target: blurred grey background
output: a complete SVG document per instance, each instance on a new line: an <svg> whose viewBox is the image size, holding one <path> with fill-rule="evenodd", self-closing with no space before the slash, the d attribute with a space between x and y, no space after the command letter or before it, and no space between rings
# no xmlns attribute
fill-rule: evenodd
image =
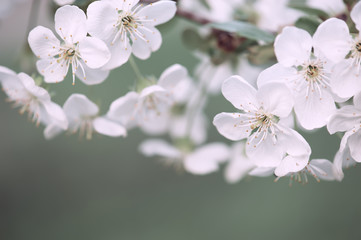
<svg viewBox="0 0 361 240"><path fill-rule="evenodd" d="M279 239L361 239L361 167L346 170L344 182L316 182L313 178L308 185L293 184L290 188L286 178L274 183L272 178L249 178L235 185L229 185L224 181L222 172L200 177L178 172L163 165L157 160L143 157L137 150L138 144L148 137L137 130L131 131L126 139L114 139L95 135L92 141L79 140L78 135L70 136L63 135L51 141L46 141L42 134L43 127L37 127L5 101L6 95L1 91L0 98L0 240L98 240L133 239L160 240ZM100 104L105 113L110 102L127 92L135 77L127 64L111 73L110 78L100 86L89 87L78 81L73 88L70 78L49 88L56 93L53 99L61 105L72 92L85 93L92 100ZM146 61L137 61L144 74L153 74L157 77L169 64L180 63L192 70L197 61L180 41L182 30L190 24L183 20L177 19L161 28L164 40L161 50L155 53ZM31 1L17 5L6 20L0 23L0 64L19 71L20 65L26 68L29 61L20 54L26 34ZM332 158L338 148L339 140L336 136L329 136L324 129L312 134L303 134L312 146L314 158ZM232 106L221 97L212 97L206 110L210 119L218 112L232 110ZM47 8L47 1L42 1L38 24L51 26L51 13ZM210 125L209 132L211 141L225 141Z"/></svg>

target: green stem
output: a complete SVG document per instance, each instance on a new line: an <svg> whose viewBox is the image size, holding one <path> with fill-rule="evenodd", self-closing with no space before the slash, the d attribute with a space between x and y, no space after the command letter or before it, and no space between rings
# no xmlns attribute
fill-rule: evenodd
<svg viewBox="0 0 361 240"><path fill-rule="evenodd" d="M135 74L138 81L141 82L145 79L143 75L141 73L135 61L133 56L130 56L129 61L130 64ZM136 83L137 85L137 82Z"/></svg>

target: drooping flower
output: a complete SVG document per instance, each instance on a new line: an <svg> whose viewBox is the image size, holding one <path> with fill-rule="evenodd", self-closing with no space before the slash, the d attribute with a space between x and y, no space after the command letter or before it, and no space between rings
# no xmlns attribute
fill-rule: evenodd
<svg viewBox="0 0 361 240"><path fill-rule="evenodd" d="M86 137L86 139L90 140L94 132L112 137L126 136L127 132L123 126L108 119L104 116L99 116L99 109L97 105L88 99L85 95L79 94L72 94L67 100L64 104L63 108L69 123L68 131L71 133L79 132L80 137ZM61 133L63 129L59 128L58 124L50 124L47 130L45 135L47 139L50 139Z"/></svg>
<svg viewBox="0 0 361 240"><path fill-rule="evenodd" d="M111 119L119 122L128 128L134 127L138 125L144 131L149 134L159 134L164 133L168 130L169 116L171 110L176 100L177 91L182 91L181 87L182 81L186 81L188 77L187 71L182 65L175 64L164 71L157 82L151 79L147 80L148 79L143 80L149 85L143 89L138 93L133 91L129 92L124 96L114 101L111 105L107 116Z"/></svg>
<svg viewBox="0 0 361 240"><path fill-rule="evenodd" d="M73 85L75 82L75 76L88 85L98 84L104 81L110 72L99 69L109 61L110 57L110 53L105 43L99 39L87 36L86 23L86 16L84 12L77 7L67 5L58 9L55 14L55 30L61 38L61 42L50 29L40 26L33 29L29 34L28 41L31 48L34 53L40 60L37 61L37 69L44 77L45 82L54 83L63 81L67 74L69 67L71 67L73 78Z"/></svg>
<svg viewBox="0 0 361 240"><path fill-rule="evenodd" d="M0 66L0 82L4 91L7 95L10 102L13 102L15 107L19 107L21 114L28 112L30 119L38 125L42 124L44 125L53 124L57 124L60 128L65 130L68 126L68 122L62 108L57 104L51 101L51 98L48 92L43 88L36 85L33 78L24 73L17 74L10 69Z"/></svg>
<svg viewBox="0 0 361 240"><path fill-rule="evenodd" d="M358 93L353 100L354 105L345 106L338 110L330 119L327 125L327 128L331 135L337 132L346 132L341 142L340 153L348 146L351 157L357 162L361 162L361 150L360 146L361 142L361 93Z"/></svg>
<svg viewBox="0 0 361 240"><path fill-rule="evenodd" d="M145 156L150 157L156 156L161 157L165 160L167 164L171 164L183 168L188 172L198 175L203 175L211 173L216 171L219 169L219 165L227 160L229 156L229 148L223 143L210 143L195 149L189 148L182 146L177 147L170 144L163 140L155 139L145 140L140 146L139 149Z"/></svg>
<svg viewBox="0 0 361 240"><path fill-rule="evenodd" d="M222 92L225 98L232 103L234 107L244 112L242 113L221 113L215 116L213 123L221 135L231 140L236 141L247 139L246 150L246 155L255 160L255 164L260 167L275 167L275 174L282 177L290 172L296 172L304 168L308 162L311 150L308 144L299 133L283 125L280 120L289 116L293 106L293 98L290 92L286 86L280 83L274 83L266 84L257 91L243 79L238 76L234 76L224 81L222 88Z"/></svg>
<svg viewBox="0 0 361 240"><path fill-rule="evenodd" d="M332 73L333 63L320 52L321 38L325 37L316 33L313 39L309 33L301 29L294 27L286 27L277 37L275 41L275 53L279 63L272 66L261 73L257 81L258 87L270 82L284 82L292 90L295 100L295 104L294 109L298 120L303 128L310 130L325 126L330 115L336 110L335 101L343 101L346 99L340 99L335 95L330 86L330 80ZM342 26L335 24L334 27L336 33L346 31ZM335 53L340 54L337 49L333 49Z"/></svg>
<svg viewBox="0 0 361 240"><path fill-rule="evenodd" d="M112 69L118 67L127 62L132 52L137 57L141 59L146 59L150 57L151 52L157 51L160 47L162 42L162 38L160 32L154 27L168 21L175 15L176 9L175 1L160 1L143 7L143 4L138 4L139 0L114 0L112 1L96 1L89 5L87 12L88 19L87 24L90 35L102 39L107 43L112 55L110 60L104 67L104 69Z"/></svg>

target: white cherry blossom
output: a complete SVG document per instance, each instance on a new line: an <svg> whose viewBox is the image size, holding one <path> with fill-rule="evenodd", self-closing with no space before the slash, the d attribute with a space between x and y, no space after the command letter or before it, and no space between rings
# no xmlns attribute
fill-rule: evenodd
<svg viewBox="0 0 361 240"><path fill-rule="evenodd" d="M275 53L279 63L272 66L261 73L257 81L258 86L262 86L266 83L273 82L284 82L292 90L295 100L295 104L294 109L298 120L303 128L310 130L325 126L330 115L336 110L335 101L343 101L346 99L340 99L335 95L330 86L330 79L333 72L332 69L333 65L331 61L327 58L319 51L320 41L315 41L321 38L318 33L313 39L309 33L301 29L294 27L285 27L280 35L278 35L275 41ZM337 24L334 28L338 29Z"/></svg>
<svg viewBox="0 0 361 240"><path fill-rule="evenodd" d="M107 115L112 120L117 121L128 128L128 129L137 126L141 127L142 130L149 134L160 134L164 133L168 130L169 114L177 99L177 92L183 90L178 88L182 83L183 81L187 81L188 75L187 71L182 65L175 64L164 71L161 75L158 82L151 79L145 79L147 86L138 93L134 91L128 92L125 96L121 97L113 102Z"/></svg>
<svg viewBox="0 0 361 240"><path fill-rule="evenodd" d="M347 99L353 96L361 90L361 85L359 84L361 67L361 37L360 32L352 38L347 25L344 21L333 18L322 23L315 34L315 40L319 47L319 50L326 56L334 62L337 63L333 69L334 73L331 78L330 84L333 90L339 97ZM355 5L355 6L351 12L351 19L356 23L356 28L360 31L361 27L361 2Z"/></svg>
<svg viewBox="0 0 361 240"><path fill-rule="evenodd" d="M38 125L42 124L46 125L51 124L57 124L60 128L65 130L68 126L68 122L62 108L57 104L51 101L51 98L48 92L43 88L37 86L31 77L24 73L17 74L10 69L0 66L0 82L4 91L7 95L9 101L14 103L14 107L19 107L21 114L28 112L30 119Z"/></svg>
<svg viewBox="0 0 361 240"><path fill-rule="evenodd" d="M73 134L79 132L80 137L85 137L89 140L91 139L94 132L112 137L126 136L127 132L123 126L108 119L104 116L99 116L99 109L97 105L88 99L85 95L79 94L72 94L67 100L64 104L63 108L69 123L68 131ZM61 130L57 124L50 124L47 130L45 135L47 139L51 139L63 131Z"/></svg>
<svg viewBox="0 0 361 240"><path fill-rule="evenodd" d="M154 27L168 21L175 15L176 9L175 1L160 1L143 7L143 4L138 4L139 0L118 0L106 1L102 1L96 1L89 5L87 12L88 20L87 24L90 35L100 38L106 42L112 54L111 59L104 67L104 69L112 69L118 67L127 62L132 52L137 57L141 59L145 59L149 58L152 52L156 51L161 47L162 39L160 32Z"/></svg>
<svg viewBox="0 0 361 240"><path fill-rule="evenodd" d="M163 140L157 139L150 139L145 141L140 145L139 149L145 156L150 157L156 156L161 157L169 164L175 165L183 168L188 172L198 175L203 175L211 173L216 171L219 169L219 165L227 160L229 156L229 150L228 146L223 143L210 143L195 149L190 148L182 146L177 147L170 144Z"/></svg>
<svg viewBox="0 0 361 240"><path fill-rule="evenodd" d="M332 134L339 132L346 132L341 143L340 152L341 152L348 146L351 157L357 162L361 162L361 150L360 146L361 142L361 93L359 93L353 98L354 105L345 106L340 109L331 117L327 126L328 131Z"/></svg>
<svg viewBox="0 0 361 240"><path fill-rule="evenodd" d="M290 172L295 172L303 169L308 162L311 150L308 144L299 133L279 123L280 119L288 117L293 107L293 98L290 92L286 86L280 83L274 83L266 84L257 91L243 79L238 76L234 76L224 81L222 88L222 92L225 98L232 103L234 107L244 112L242 113L221 113L215 116L213 123L221 135L231 140L236 141L247 139L246 150L247 155L255 160L256 165L260 167L276 167L275 172L276 176L283 176Z"/></svg>
<svg viewBox="0 0 361 240"><path fill-rule="evenodd" d="M75 6L66 5L58 9L55 14L55 30L61 38L61 41L56 37L50 29L40 26L33 29L29 34L28 41L31 48L34 53L40 60L37 61L37 69L44 77L45 82L54 83L63 81L67 74L70 66L72 71L74 86L75 80L75 75L86 84L90 85L102 83L108 77L109 71L103 71L99 69L109 61L110 57L110 53L105 43L99 39L87 36L86 23L86 15L82 10Z"/></svg>

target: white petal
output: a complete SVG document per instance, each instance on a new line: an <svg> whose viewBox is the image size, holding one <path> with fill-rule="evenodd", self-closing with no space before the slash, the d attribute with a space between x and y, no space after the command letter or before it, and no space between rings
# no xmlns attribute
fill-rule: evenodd
<svg viewBox="0 0 361 240"><path fill-rule="evenodd" d="M159 156L169 158L180 158L182 157L182 153L176 148L163 140L157 139L152 139L144 141L143 141L139 147L140 152L143 154L148 157Z"/></svg>
<svg viewBox="0 0 361 240"><path fill-rule="evenodd" d="M361 130L359 130L355 132L357 133L352 134L348 139L348 143L350 151L350 153L353 159L357 162L361 162Z"/></svg>
<svg viewBox="0 0 361 240"><path fill-rule="evenodd" d="M254 163L259 167L275 167L279 165L285 153L285 151L282 145L283 144L277 143L275 144L272 140L272 138L269 134L264 140L257 145L252 144L247 142L246 147L246 153L250 158L254 159Z"/></svg>
<svg viewBox="0 0 361 240"><path fill-rule="evenodd" d="M139 96L136 92L129 92L124 96L119 98L111 103L110 108L107 114L107 117L120 123L124 126L129 127L135 125L134 113L136 109Z"/></svg>
<svg viewBox="0 0 361 240"><path fill-rule="evenodd" d="M50 140L57 136L65 130L61 128L57 125L55 124L51 124L49 125L45 128L43 133L46 140Z"/></svg>
<svg viewBox="0 0 361 240"><path fill-rule="evenodd" d="M330 84L333 92L342 98L349 98L353 96L357 93L361 91L361 86L359 83L359 79L360 77L358 72L358 67L353 64L352 63L353 59L347 59L343 61L334 66L333 73L331 76L331 79Z"/></svg>
<svg viewBox="0 0 361 240"><path fill-rule="evenodd" d="M35 55L39 58L49 58L54 56L58 54L60 46L60 41L58 40L50 29L40 26L39 26L35 28L29 33L28 40L30 47Z"/></svg>
<svg viewBox="0 0 361 240"><path fill-rule="evenodd" d="M76 6L67 5L58 9L55 14L55 30L64 41L68 43L76 43L80 41L87 36L86 23L86 16L84 12Z"/></svg>
<svg viewBox="0 0 361 240"><path fill-rule="evenodd" d="M158 1L158 2L150 4L139 11L135 16L146 17L147 20L154 20L149 23L149 24L153 25L157 25L162 24L168 21L173 18L177 10L175 2L171 1Z"/></svg>
<svg viewBox="0 0 361 240"><path fill-rule="evenodd" d="M118 137L123 136L124 138L127 134L127 132L125 128L119 124L112 121L104 117L99 117L95 119L94 118L93 125L94 128L98 133L112 137Z"/></svg>
<svg viewBox="0 0 361 240"><path fill-rule="evenodd" d="M66 101L63 108L70 121L77 120L82 117L92 117L97 115L99 111L99 110L98 106L88 99L85 95L79 94L72 94Z"/></svg>
<svg viewBox="0 0 361 240"><path fill-rule="evenodd" d="M314 159L310 161L308 168L310 168L312 169L312 173L310 174L315 174L318 178L323 180L332 181L336 179L334 166L329 160L323 159Z"/></svg>
<svg viewBox="0 0 361 240"><path fill-rule="evenodd" d="M317 56L317 52L320 51L327 58L336 63L344 59L351 49L352 38L349 32L349 28L345 22L339 19L331 18L320 24L315 33L313 37L314 49Z"/></svg>
<svg viewBox="0 0 361 240"><path fill-rule="evenodd" d="M360 92L356 94L353 99L353 102L356 108L361 110L361 92Z"/></svg>
<svg viewBox="0 0 361 240"><path fill-rule="evenodd" d="M162 113L154 115L151 117L144 119L143 118L139 118L138 124L139 124L141 129L146 133L149 135L158 135L165 134L169 128L170 121L170 117L167 113Z"/></svg>
<svg viewBox="0 0 361 240"><path fill-rule="evenodd" d="M287 117L291 113L294 104L294 100L293 96L288 88L285 84L279 83L269 83L264 85L258 90L257 94L257 98L259 103L267 113L271 113L281 118Z"/></svg>
<svg viewBox="0 0 361 240"><path fill-rule="evenodd" d="M294 27L284 27L280 35L277 36L274 45L275 49L275 53L279 63L287 67L301 65L305 61L309 59L311 53L312 45L312 39L308 32L304 30Z"/></svg>
<svg viewBox="0 0 361 240"><path fill-rule="evenodd" d="M311 93L311 90L307 99L304 94L300 93L297 97L295 103L295 107L294 107L297 118L302 126L303 127L308 130L311 130L316 128L320 128L326 125L328 118L335 112L336 108L334 101L331 95L327 90L321 89L322 95L322 100L317 90Z"/></svg>
<svg viewBox="0 0 361 240"><path fill-rule="evenodd" d="M215 126L220 134L227 138L231 140L236 141L246 138L250 135L251 131L250 133L249 127L244 127L242 123L242 122L246 123L249 121L248 117L243 114L235 113L221 113L216 115L213 121L214 126Z"/></svg>
<svg viewBox="0 0 361 240"><path fill-rule="evenodd" d="M283 127L284 126L278 126L282 132L278 134L278 144L282 145L288 155L299 156L310 156L311 152L311 148L310 146L304 138L296 131L292 129Z"/></svg>
<svg viewBox="0 0 361 240"><path fill-rule="evenodd" d="M88 6L87 11L87 17L88 15L87 23L87 27L88 31L91 36L96 37L103 40L109 40L113 36L114 38L114 33L116 29L114 26L118 20L118 13L115 7L111 6L113 5L108 2L104 1L95 1Z"/></svg>
<svg viewBox="0 0 361 240"><path fill-rule="evenodd" d="M358 31L361 32L361 2L358 2L353 8L350 14L350 15L352 19L355 24Z"/></svg>
<svg viewBox="0 0 361 240"><path fill-rule="evenodd" d="M294 79L297 74L297 70L293 67L285 67L281 64L277 63L266 69L260 73L257 80L257 84L258 88L259 88L265 84L272 82L288 83Z"/></svg>
<svg viewBox="0 0 361 240"><path fill-rule="evenodd" d="M91 68L99 68L105 65L110 59L111 55L109 50L105 43L99 39L91 37L85 37L79 44L79 51L81 55L83 61Z"/></svg>
<svg viewBox="0 0 361 240"><path fill-rule="evenodd" d="M129 38L126 38L123 42L119 39L112 44L108 42L108 46L111 54L111 58L110 59L103 67L104 70L111 70L120 66L127 62L132 52L132 47L129 42Z"/></svg>
<svg viewBox="0 0 361 240"><path fill-rule="evenodd" d="M361 118L361 110L357 109L353 106L345 106L340 109L333 115L331 117L327 125L327 128L330 134L333 134L337 132L344 132L352 129L355 125L359 123Z"/></svg>
<svg viewBox="0 0 361 240"><path fill-rule="evenodd" d="M224 81L222 87L222 93L227 100L233 104L233 106L239 109L244 110L254 110L258 109L258 102L256 98L256 89L253 87L247 82L242 78L239 76L232 76Z"/></svg>
<svg viewBox="0 0 361 240"><path fill-rule="evenodd" d="M167 90L172 90L177 86L180 81L187 78L188 73L186 68L181 65L177 64L174 64L166 69L161 75L159 79L158 84L159 85L162 87Z"/></svg>
<svg viewBox="0 0 361 240"><path fill-rule="evenodd" d="M68 127L68 121L63 109L57 104L50 101L46 102L43 102L43 105L48 115L48 124L56 124L56 125L64 130L66 130Z"/></svg>
<svg viewBox="0 0 361 240"><path fill-rule="evenodd" d="M275 168L265 168L259 167L257 168L256 168L249 172L249 175L252 176L263 177L267 177L273 175L274 173Z"/></svg>
<svg viewBox="0 0 361 240"><path fill-rule="evenodd" d="M137 57L144 60L150 57L151 53L152 52L157 51L160 47L162 42L162 38L160 33L156 28L152 27L148 27L145 29L146 27L141 27L137 28L137 34L138 34L142 36L142 38L138 36L135 40L133 37L132 52L136 57Z"/></svg>
<svg viewBox="0 0 361 240"><path fill-rule="evenodd" d="M27 91L32 95L39 99L39 100L46 101L50 101L50 96L48 92L43 88L40 87L36 85L33 78L24 73L20 73L19 72L18 77Z"/></svg>
<svg viewBox="0 0 361 240"><path fill-rule="evenodd" d="M40 74L44 76L44 81L48 83L57 83L63 81L67 74L69 66L64 62L66 61L57 62L57 59L54 58L50 59L42 59L37 61L36 66L37 64L37 69Z"/></svg>
<svg viewBox="0 0 361 240"><path fill-rule="evenodd" d="M167 92L164 88L158 85L151 85L151 86L144 88L141 92L139 97L142 99L144 99L150 95L154 94L165 93Z"/></svg>
<svg viewBox="0 0 361 240"><path fill-rule="evenodd" d="M239 181L245 177L250 171L256 167L252 160L247 157L244 153L245 149L245 147L244 143L237 143L232 146L231 159L225 170L225 178L228 183L235 183Z"/></svg>
<svg viewBox="0 0 361 240"><path fill-rule="evenodd" d="M187 156L184 162L184 166L187 171L194 174L201 175L208 174L218 170L219 166L219 163L226 161L229 157L230 151L228 146L222 143L211 143L201 147L194 152Z"/></svg>
<svg viewBox="0 0 361 240"><path fill-rule="evenodd" d="M88 85L94 85L99 84L105 81L109 75L110 71L108 70L96 69L92 69L87 66L83 61L79 61L82 66L82 68L80 67L79 66L76 72L77 77L85 84ZM84 75L85 72L85 77ZM83 71L84 69L84 73Z"/></svg>
<svg viewBox="0 0 361 240"><path fill-rule="evenodd" d="M280 165L275 169L275 175L279 177L285 176L286 175L290 173L295 173L303 169L307 165L309 160L309 156L293 156L289 155L282 160Z"/></svg>

